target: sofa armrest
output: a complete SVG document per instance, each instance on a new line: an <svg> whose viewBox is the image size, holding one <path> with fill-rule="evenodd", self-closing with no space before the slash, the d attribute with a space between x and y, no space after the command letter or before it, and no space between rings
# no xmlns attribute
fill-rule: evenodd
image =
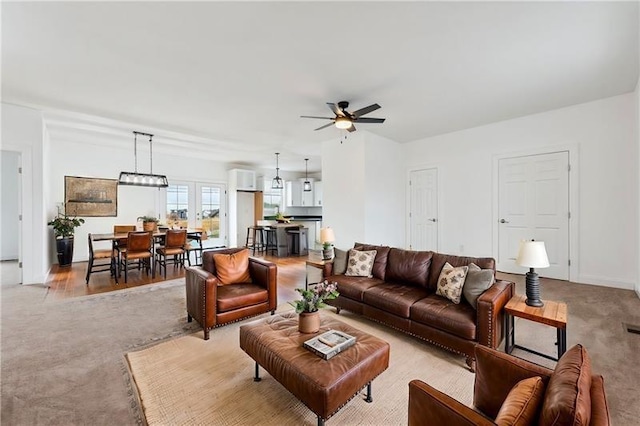
<svg viewBox="0 0 640 426"><path fill-rule="evenodd" d="M408 426L436 425L459 426L488 425L495 425L495 423L485 417L481 414L425 383L419 380L412 380L409 384L409 393Z"/></svg>
<svg viewBox="0 0 640 426"><path fill-rule="evenodd" d="M269 309L274 311L277 307L277 266L272 262L261 259L250 257L249 260L249 272L253 283L261 286L267 289L269 296Z"/></svg>
<svg viewBox="0 0 640 426"><path fill-rule="evenodd" d="M513 282L498 280L486 291L477 299L477 317L476 322L478 343L496 349L504 337L503 325L504 315L504 307L513 296L515 289L515 285Z"/></svg>
<svg viewBox="0 0 640 426"><path fill-rule="evenodd" d="M194 318L205 330L215 326L217 290L218 281L217 277L199 266L197 267L186 267L186 293L187 311L189 316Z"/></svg>
<svg viewBox="0 0 640 426"><path fill-rule="evenodd" d="M495 418L510 390L520 381L524 379L537 376L541 377L546 386L553 371L533 363L496 350L479 345L475 346L476 365L476 374L474 386L474 406L483 413L491 418Z"/></svg>

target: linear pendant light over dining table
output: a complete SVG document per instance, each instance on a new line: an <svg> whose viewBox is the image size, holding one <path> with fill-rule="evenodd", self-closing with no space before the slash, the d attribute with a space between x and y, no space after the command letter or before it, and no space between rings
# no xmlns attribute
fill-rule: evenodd
<svg viewBox="0 0 640 426"><path fill-rule="evenodd" d="M168 187L168 180L166 175L153 174L152 142L153 134L133 131L134 137L134 165L135 169L134 172L121 172L119 178L118 185L126 185L150 187ZM139 135L149 137L149 142L150 146L149 150L150 160L150 173L138 173L137 168L137 136Z"/></svg>

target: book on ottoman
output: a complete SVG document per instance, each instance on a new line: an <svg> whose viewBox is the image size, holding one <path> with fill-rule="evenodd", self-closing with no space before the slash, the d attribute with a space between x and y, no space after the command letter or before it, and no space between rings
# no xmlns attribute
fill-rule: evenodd
<svg viewBox="0 0 640 426"><path fill-rule="evenodd" d="M304 342L303 346L317 355L327 360L353 345L357 342L355 337L341 331L335 330L330 330L322 334Z"/></svg>

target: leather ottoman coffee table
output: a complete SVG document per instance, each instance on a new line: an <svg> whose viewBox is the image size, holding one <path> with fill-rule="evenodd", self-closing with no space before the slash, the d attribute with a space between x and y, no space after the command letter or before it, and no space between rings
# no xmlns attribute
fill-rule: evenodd
<svg viewBox="0 0 640 426"><path fill-rule="evenodd" d="M378 375L388 368L390 347L388 343L378 338L358 330L337 320L322 318L320 333L333 329L342 331L356 337L356 344L328 360L323 359L303 347L303 342L312 338L318 334L303 334L298 331L298 315L291 312L248 323L240 327L240 346L256 363L254 380L259 381L259 366L263 367L266 371L317 415L318 425L323 425L325 420L333 415L367 385L367 402L372 402L371 383Z"/></svg>

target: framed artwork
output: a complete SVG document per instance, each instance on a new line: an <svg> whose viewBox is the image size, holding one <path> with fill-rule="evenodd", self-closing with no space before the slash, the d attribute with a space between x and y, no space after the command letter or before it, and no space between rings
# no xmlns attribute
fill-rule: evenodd
<svg viewBox="0 0 640 426"><path fill-rule="evenodd" d="M118 179L107 179L65 176L65 212L69 215L73 215L83 217L113 217L117 216L117 199Z"/></svg>

